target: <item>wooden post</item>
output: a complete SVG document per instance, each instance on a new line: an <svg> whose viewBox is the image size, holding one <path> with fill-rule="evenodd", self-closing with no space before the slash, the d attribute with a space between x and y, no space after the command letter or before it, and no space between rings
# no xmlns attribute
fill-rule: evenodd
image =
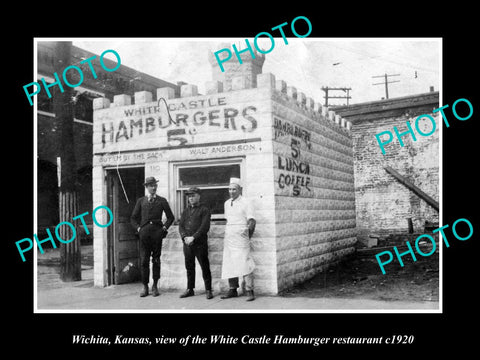
<svg viewBox="0 0 480 360"><path fill-rule="evenodd" d="M59 223L66 222L72 223L75 227L75 231L68 225L62 225L59 229L59 236L66 241L74 237L72 241L60 244L60 260L61 266L60 275L61 281L76 281L81 280L81 260L80 243L76 223L72 218L78 215L76 183L76 165L74 149L74 134L73 130L74 122L73 99L73 89L63 83L63 93L58 85L52 86L54 111L56 119L59 123L60 132L59 141L60 173L59 196ZM71 42L57 42L55 46L54 55L54 70L61 81L63 77L62 75L64 69L71 64Z"/></svg>
<svg viewBox="0 0 480 360"><path fill-rule="evenodd" d="M388 77L386 73L385 74L385 87L386 99L389 99L388 88Z"/></svg>
<svg viewBox="0 0 480 360"><path fill-rule="evenodd" d="M436 210L439 211L439 203L416 186L407 179L392 168L388 166L384 166L384 169L390 174L398 181L412 191L423 200L425 201Z"/></svg>

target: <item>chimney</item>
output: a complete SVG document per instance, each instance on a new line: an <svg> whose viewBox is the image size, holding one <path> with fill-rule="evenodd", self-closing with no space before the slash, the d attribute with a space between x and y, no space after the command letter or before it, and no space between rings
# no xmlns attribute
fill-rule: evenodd
<svg viewBox="0 0 480 360"><path fill-rule="evenodd" d="M253 47L254 54L255 58L252 58L251 52L247 51L240 54L240 57L242 62L241 65L231 45L232 44L222 43L218 46L218 49L228 49L233 53L230 59L222 64L225 70L223 73L212 51L209 51L208 57L212 68L212 81L219 81L223 83L223 91L232 91L232 78L240 76L245 76L247 81L246 88L253 88L257 87L256 81L257 75L262 73L262 70L265 59L265 55L260 53ZM239 51L245 50L239 48L237 43L237 47Z"/></svg>

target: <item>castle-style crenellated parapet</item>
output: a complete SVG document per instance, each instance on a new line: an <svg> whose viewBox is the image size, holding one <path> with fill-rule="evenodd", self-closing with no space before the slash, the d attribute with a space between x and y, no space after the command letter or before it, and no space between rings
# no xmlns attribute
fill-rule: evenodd
<svg viewBox="0 0 480 360"><path fill-rule="evenodd" d="M285 81L276 79L274 75L270 73L264 73L256 75L255 87L252 87L250 76L244 75L231 76L229 90L225 91L225 82L214 80L205 83L205 91L206 95L220 94L226 92L231 92L249 89L259 89L270 88L298 109L306 114L318 119L322 118L340 127L350 131L352 124L333 111L317 102L312 98L307 96L302 92L298 91L296 87L287 85ZM93 111L102 109L151 103L154 98L152 93L147 91L135 92L134 97L124 94L115 95L112 102L106 98L97 98L93 100ZM199 92L197 86L192 84L183 84L180 89L180 98L202 96ZM169 87L157 88L156 97L157 101L162 98L166 101L179 98L175 96L175 89Z"/></svg>

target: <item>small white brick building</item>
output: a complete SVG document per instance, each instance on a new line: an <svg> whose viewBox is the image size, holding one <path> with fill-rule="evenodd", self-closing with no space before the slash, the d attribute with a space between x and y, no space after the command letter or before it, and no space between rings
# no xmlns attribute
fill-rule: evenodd
<svg viewBox="0 0 480 360"><path fill-rule="evenodd" d="M310 278L344 256L354 251L355 235L355 202L352 143L349 123L271 74L258 73L258 62L264 63L261 57L243 60L247 70L250 62L257 62L257 73L235 75L226 70L225 79L217 77L206 84L206 95L199 95L195 85L181 85L181 98L174 98L173 88L157 89L156 99L166 99L153 102L153 94L146 92L135 93L134 99L126 95L116 95L112 104L108 99L100 98L94 100L93 169L93 207L106 204L114 211L114 224L107 228L94 227L94 282L97 287L121 282L121 270L130 262L138 265L138 241L128 221L136 199L144 194L143 182L146 176L155 176L159 181L157 193L168 199L177 221L185 204L185 190L194 185L203 189L203 197L212 209L212 221L209 236L209 251L214 291L227 288L227 281L220 279L224 230L223 203L228 197L228 179L233 176L240 177L244 185L243 195L251 199L256 210L257 225L252 241L253 256L256 263L255 286L258 293L273 294ZM186 279L182 245L176 221L163 242L160 287L164 289L186 289ZM204 288L200 269L197 263L197 289Z"/></svg>

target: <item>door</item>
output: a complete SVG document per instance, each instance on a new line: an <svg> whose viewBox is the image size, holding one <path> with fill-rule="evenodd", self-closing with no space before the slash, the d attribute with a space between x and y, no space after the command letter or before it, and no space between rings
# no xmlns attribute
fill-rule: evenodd
<svg viewBox="0 0 480 360"><path fill-rule="evenodd" d="M108 242L109 255L108 260L109 284L119 284L137 281L140 279L139 240L135 230L130 223L130 218L137 199L144 195L144 167L135 167L133 168L127 168L111 170L107 170L107 181L109 192L108 196L110 208L113 212L114 216L114 220L109 233Z"/></svg>

